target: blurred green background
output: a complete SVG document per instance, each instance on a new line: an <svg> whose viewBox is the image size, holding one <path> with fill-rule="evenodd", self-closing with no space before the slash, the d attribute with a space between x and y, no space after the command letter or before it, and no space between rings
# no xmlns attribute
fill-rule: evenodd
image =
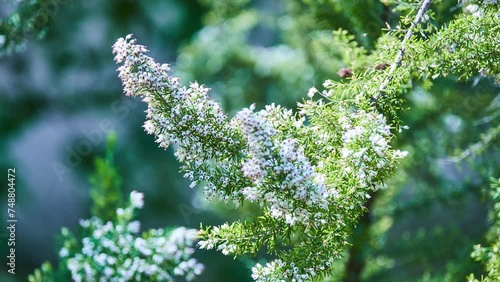
<svg viewBox="0 0 500 282"><path fill-rule="evenodd" d="M43 39L29 38L24 48L18 52L0 57L0 167L3 172L12 167L16 168L17 258L17 276L0 274L0 281L21 281L45 260L57 262L55 238L64 225L75 231L79 219L90 217L89 176L93 170L93 159L104 154L106 134L113 130L117 135L116 161L126 191L137 190L145 193L145 209L138 214L144 229L180 225L196 228L201 224L220 224L239 215L220 206L207 207L196 190L189 189L170 150L161 150L142 129L145 105L137 99L124 97L110 48L117 38L132 32L157 61L172 63L183 83L194 80L213 88L211 94L230 114L253 103L259 107L274 102L293 108L312 86L319 87L326 78L340 80L336 72L345 65L342 59L346 56L331 38L331 31L343 28L352 33L360 45L371 50L386 22L394 24L400 16L379 1L210 1L156 0L144 1L93 0L89 1L59 1L43 28ZM399 134L394 146L411 152L388 188L377 195L367 221L353 241L360 249L363 268L351 281L460 281L470 272L481 273L481 267L470 258L473 244L482 242L489 225L481 188L487 186L487 176L500 176L498 142L490 144L482 155L465 160L454 161L457 152L478 141L480 134L497 125L500 106L499 88L492 80L478 76L467 82L458 82L452 77L438 80L432 85L415 82L411 91L406 94L408 111L401 116L410 129ZM224 256L216 251L201 251L196 255L206 267L204 274L196 281L251 281L248 261ZM432 7L438 12L436 25L449 21L461 9L456 1L442 1ZM339 262L338 272L330 281L349 281L344 262ZM14 4L0 1L0 18L12 14ZM2 189L1 209L6 210L6 192ZM6 243L2 240L0 251L6 253Z"/></svg>

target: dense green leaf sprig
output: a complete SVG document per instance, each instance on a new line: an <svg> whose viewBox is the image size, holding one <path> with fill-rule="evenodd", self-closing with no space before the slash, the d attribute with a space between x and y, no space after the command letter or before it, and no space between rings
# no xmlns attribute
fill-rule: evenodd
<svg viewBox="0 0 500 282"><path fill-rule="evenodd" d="M467 79L479 73L485 76L498 76L500 73L500 62L499 58L500 54L500 4L495 1L484 1L484 4L479 3L475 4L469 3L465 10L470 12L461 14L447 26L443 28L431 38L427 56L432 59L424 63L433 71L433 75L457 75L463 79Z"/></svg>
<svg viewBox="0 0 500 282"><path fill-rule="evenodd" d="M500 280L500 179L491 178L491 184L489 194L489 199L492 205L492 208L490 212L490 218L492 225L487 236L488 246L475 245L472 257L478 261L482 262L484 264L486 273L487 273L486 277L482 277L481 281L491 282ZM468 281L474 282L478 281L472 273L468 278Z"/></svg>
<svg viewBox="0 0 500 282"><path fill-rule="evenodd" d="M15 1L17 6L13 13L3 18L0 18L0 56L4 54L15 52L23 48L29 38L39 38L44 36L47 27L52 17L60 10L62 5L66 4L71 1L63 0L23 0L21 1Z"/></svg>

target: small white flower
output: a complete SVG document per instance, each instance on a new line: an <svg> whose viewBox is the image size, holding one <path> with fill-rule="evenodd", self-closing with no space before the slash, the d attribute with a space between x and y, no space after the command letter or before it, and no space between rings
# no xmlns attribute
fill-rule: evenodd
<svg viewBox="0 0 500 282"><path fill-rule="evenodd" d="M161 264L164 260L165 259L161 256L157 254L154 254L152 258L155 263L157 264Z"/></svg>
<svg viewBox="0 0 500 282"><path fill-rule="evenodd" d="M315 87L311 87L308 91L307 97L308 96L310 98L311 98L315 95L314 94L318 92L318 91Z"/></svg>
<svg viewBox="0 0 500 282"><path fill-rule="evenodd" d="M143 254L147 256L151 255L152 253L151 249L147 246L147 241L142 238L136 238L135 240L134 247Z"/></svg>
<svg viewBox="0 0 500 282"><path fill-rule="evenodd" d="M138 221L132 221L134 222L130 222L127 226L127 228L128 232L133 233L138 233L140 230L140 222Z"/></svg>
<svg viewBox="0 0 500 282"><path fill-rule="evenodd" d="M89 220L85 220L81 219L79 222L82 227L84 228L88 228L90 226L90 222Z"/></svg>
<svg viewBox="0 0 500 282"><path fill-rule="evenodd" d="M130 195L131 205L135 208L142 208L144 205L144 197L143 193L140 193L134 190L135 191L132 191Z"/></svg>
<svg viewBox="0 0 500 282"><path fill-rule="evenodd" d="M93 256L93 260L99 264L100 266L104 266L106 263L106 261L107 255L103 253L102 253L98 255L95 255Z"/></svg>
<svg viewBox="0 0 500 282"><path fill-rule="evenodd" d="M112 269L108 267L107 266L104 270L104 272L105 276L109 278L113 273L113 269Z"/></svg>
<svg viewBox="0 0 500 282"><path fill-rule="evenodd" d="M148 134L153 134L155 130L155 126L153 122L151 120L147 120L144 124L144 126L143 126L145 130Z"/></svg>
<svg viewBox="0 0 500 282"><path fill-rule="evenodd" d="M102 237L103 233L100 229L96 229L98 230L94 230L93 235L94 238L98 239Z"/></svg>
<svg viewBox="0 0 500 282"><path fill-rule="evenodd" d="M121 217L122 216L123 216L125 212L123 208L118 208L116 211L117 216Z"/></svg>
<svg viewBox="0 0 500 282"><path fill-rule="evenodd" d="M63 247L63 249L62 247L59 253L59 255L61 258L66 257L69 255L69 252L67 248Z"/></svg>
<svg viewBox="0 0 500 282"><path fill-rule="evenodd" d="M397 158L403 158L407 156L408 155L408 151L404 151L396 150L394 152L394 157Z"/></svg>
<svg viewBox="0 0 500 282"><path fill-rule="evenodd" d="M327 80L323 83L323 87L327 88L333 86L333 82L331 80Z"/></svg>
<svg viewBox="0 0 500 282"><path fill-rule="evenodd" d="M110 256L109 256L106 258L107 264L112 265L116 263L116 259L114 257Z"/></svg>
<svg viewBox="0 0 500 282"><path fill-rule="evenodd" d="M247 187L243 189L241 193L245 196L245 198L251 202L258 201L261 196L261 194L257 188L255 187Z"/></svg>

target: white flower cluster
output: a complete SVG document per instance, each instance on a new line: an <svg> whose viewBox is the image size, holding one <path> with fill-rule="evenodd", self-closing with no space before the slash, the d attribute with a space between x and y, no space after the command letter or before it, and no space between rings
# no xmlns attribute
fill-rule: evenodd
<svg viewBox="0 0 500 282"><path fill-rule="evenodd" d="M318 149L317 154L327 156L318 165L320 171L327 170L333 165L335 175L350 178L355 175L357 182L348 184L360 188L364 188L374 185L379 188L379 183L387 171L391 169L398 160L406 156L407 152L392 149L389 144L392 137L391 128L382 114L361 109L356 109L346 104L338 103L335 107L335 113L330 118L330 123L333 127L333 132L329 132L314 123L310 126L310 131L314 131L316 138L314 142ZM301 114L311 116L324 114L315 112L324 105L310 100L301 105ZM331 155L332 151L337 153Z"/></svg>
<svg viewBox="0 0 500 282"><path fill-rule="evenodd" d="M391 158L401 158L406 156L407 152L394 151L390 150L389 141L392 134L384 116L376 113L359 110L352 113L345 109L339 108L346 112L341 117L339 121L342 129L342 140L343 146L341 150L341 165L347 174L355 174L357 177L357 186L364 188L376 183L375 179L381 171L389 166Z"/></svg>
<svg viewBox="0 0 500 282"><path fill-rule="evenodd" d="M144 127L148 133L157 135L160 146L166 148L172 144L178 144L177 157L182 161L206 160L214 156L220 156L228 153L223 145L233 144L231 129L219 105L209 98L207 93L209 89L197 83L191 83L189 88L180 87L179 79L168 74L171 68L166 64L160 65L143 53L149 52L145 46L138 45L132 35L128 35L125 39L121 38L112 46L116 62L122 64L118 69L119 77L122 81L125 94L131 96L141 96L148 103L147 118ZM220 143L220 151L215 150L214 146L206 146L205 143L210 141Z"/></svg>
<svg viewBox="0 0 500 282"><path fill-rule="evenodd" d="M282 260L278 259L273 261L266 264L266 266L262 266L259 262L252 268L252 278L257 281L267 282L276 281L283 282L287 280L280 279L277 277L271 278L270 276L274 274L279 272L277 268L284 268L286 264Z"/></svg>
<svg viewBox="0 0 500 282"><path fill-rule="evenodd" d="M135 44L136 39L133 39L131 33L124 38L120 38L113 46L113 52L115 55L115 61L118 63L124 63L118 69L120 78L123 84L125 94L129 96L135 96L152 88L158 88L167 87L172 82L168 80L168 75L167 73L170 69L167 64L160 65L154 62L154 60L143 53L149 52L146 47L142 45Z"/></svg>
<svg viewBox="0 0 500 282"><path fill-rule="evenodd" d="M196 239L196 230L180 227L170 231L162 229L150 230L141 237L138 236L140 222L131 220L135 208L143 207L142 194L135 191L130 194L130 204L126 209L117 209L117 222L108 222L104 224L99 218L93 218L89 220L81 220L80 224L86 237L81 240L81 250L73 254L64 246L58 254L67 262L66 266L70 270L73 281L174 281L174 277L183 277L189 281L202 272L204 266L191 257L194 251L193 245Z"/></svg>
<svg viewBox="0 0 500 282"><path fill-rule="evenodd" d="M252 277L255 281L266 282L284 282L288 281L295 282L303 282L308 281L313 278L317 276L317 271L313 268L309 268L304 271L300 271L302 270L292 262L289 265L285 262L280 259L278 259L268 263L264 266L258 263L252 269ZM323 270L332 264L334 259L330 257L324 264L318 267L318 269ZM288 280L283 279L282 272L288 273L287 277L290 279Z"/></svg>
<svg viewBox="0 0 500 282"><path fill-rule="evenodd" d="M175 154L179 161L186 163L184 169L188 178L193 181L193 186L200 182L206 183L205 194L210 199L216 196L227 202L230 197L237 197L238 193L227 192L223 190L216 191L215 187L237 187L229 167L224 167L225 160L233 158L241 150L239 132L232 128L218 103L208 98L208 88L195 82L190 84L188 88L180 86L179 78L168 75L170 68L167 64L160 65L144 54L148 51L144 46L138 45L132 35L128 35L125 39L121 38L112 46L116 62L122 64L118 69L126 95L142 97L144 102L148 103L147 118L144 127L148 133L156 135L160 147L166 148L173 144L178 146ZM210 171L210 167L218 169Z"/></svg>
<svg viewBox="0 0 500 282"><path fill-rule="evenodd" d="M472 1L468 0L470 1L463 1L464 9L467 12L478 18L484 17L485 9L488 5L497 5L499 1L495 0L488 0L476 1Z"/></svg>
<svg viewBox="0 0 500 282"><path fill-rule="evenodd" d="M321 101L310 100L301 106L301 113L305 116L328 116L328 122L324 119L312 120L309 125L305 128L307 136L314 136L309 144L314 149L309 152L309 160L319 160L313 170L315 177L310 176L315 182L324 184L324 189L318 191L329 191L322 194L324 199L328 199L324 210L319 209L318 218L324 217L326 228L332 228L333 236L337 238L336 226L342 226L340 219L344 215L353 213L353 207L364 204L365 199L370 197L369 190L375 190L384 186L383 181L399 159L403 157L408 153L391 149L389 142L392 138L392 134L384 116L374 112L355 108L343 103L335 104L334 109L321 112L325 108ZM304 259L311 260L318 259L312 267L298 267L289 260L277 259L268 263L264 266L257 264L253 269L253 278L257 281L308 281L324 270L330 268L333 258L325 258L322 250L310 253ZM258 189L246 189L247 197L258 198L261 194ZM320 229L324 227L309 219L314 222L307 226L316 226ZM314 204L316 208L321 207L321 199ZM280 150L280 158L288 155ZM315 235L309 234L312 241ZM293 122L293 126L297 128L297 123ZM264 114L254 116L256 119ZM275 120L268 115L267 119ZM275 134L274 139L281 134ZM329 178L324 174L328 172Z"/></svg>
<svg viewBox="0 0 500 282"><path fill-rule="evenodd" d="M283 138L283 134L277 134L276 130L269 119L279 122L279 118L288 117L287 113L283 113L278 107L271 105L264 110L254 113L252 107L241 111L234 117L240 124L248 145L249 158L244 161L242 168L244 175L252 180L253 185L243 189L242 193L246 199L252 202L258 202L269 207L271 216L278 219L282 219L288 224L293 225L297 223L307 223L311 221L318 223L325 223L324 215L328 213L328 202L333 199L332 195L336 194L334 190L330 191L326 187L324 175L317 173L309 160L304 154L303 149L294 138L278 139ZM312 213L312 210L323 210L324 213ZM281 113L277 118L276 113Z"/></svg>
<svg viewBox="0 0 500 282"><path fill-rule="evenodd" d="M228 240L219 240L215 238L207 240L198 242L198 246L202 249L208 249L206 250L212 249L217 246L217 250L221 251L224 255L228 255L234 253L238 247L236 245L228 242ZM231 227L226 223L219 226L221 227L214 226L212 230L212 234L216 236L224 237L225 233L231 232Z"/></svg>
<svg viewBox="0 0 500 282"><path fill-rule="evenodd" d="M144 204L144 196L143 194L136 191L132 191L130 195L131 205L135 208L143 208Z"/></svg>

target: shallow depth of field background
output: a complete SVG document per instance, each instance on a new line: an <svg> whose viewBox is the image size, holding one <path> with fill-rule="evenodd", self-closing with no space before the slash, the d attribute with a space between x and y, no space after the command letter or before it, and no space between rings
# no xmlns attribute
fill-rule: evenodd
<svg viewBox="0 0 500 282"><path fill-rule="evenodd" d="M145 208L139 214L143 229L182 225L197 228L202 221L204 225L224 223L235 216L222 208L204 209L197 191L188 188L189 183L178 172L179 167L170 150L158 149L153 138L142 130L145 106L141 101L123 96L110 47L117 39L131 32L152 51L150 55L158 61L171 63L183 80L195 79L214 88L214 96L230 114L255 102L258 107L276 101L291 108L313 85L319 88L325 78L341 79L334 73L344 65L338 60L325 71L307 67L298 60L308 60L278 46L293 39L281 37L278 31L263 24L255 24L242 40L254 46L262 60L283 60L280 69L266 69L265 65L245 63L244 59L229 53L235 39L234 34L225 37L206 29L201 33L209 42L211 34L220 39L218 45L187 45L200 34L208 10L195 0L156 0L144 1L92 0L88 1L68 1L60 5L41 40L30 39L24 51L0 58L0 176L6 178L6 168L16 167L17 212L16 277L4 274L5 257L1 258L0 281L25 281L28 274L47 260L56 262L56 236L64 225L75 231L79 220L90 216L89 175L93 169L93 158L104 154L105 135L112 129L118 136L116 162L123 177L124 191L138 190L145 193ZM380 195L371 214L373 218L373 234L367 247L366 281L419 281L432 278L439 282L452 273L452 277L462 277L481 268L469 258L473 244L480 243L487 228L486 208L482 202L481 188L488 184L486 175L500 176L498 144L471 162L453 162L449 157L479 139L479 134L490 126L482 121L500 91L486 79L457 84L452 79L439 79L429 90L417 85L407 94L409 110L402 117L411 129L400 134L394 145L411 153L391 183L392 187ZM204 274L195 281L251 281L249 266L244 259L236 260L213 251L199 251L197 257L206 266ZM257 13L265 13L269 18L282 17L285 4L261 0L251 2ZM329 20L328 29L349 28L343 20L355 15L346 14ZM6 195L2 188L0 201L1 219L5 223ZM0 17L9 14L12 6L0 1ZM442 6L443 16L451 17L454 3ZM1 237L0 254L6 254L5 237ZM369 35L362 40L368 46L375 40ZM275 75L290 70L290 77ZM272 48L274 53L266 53L265 48Z"/></svg>

